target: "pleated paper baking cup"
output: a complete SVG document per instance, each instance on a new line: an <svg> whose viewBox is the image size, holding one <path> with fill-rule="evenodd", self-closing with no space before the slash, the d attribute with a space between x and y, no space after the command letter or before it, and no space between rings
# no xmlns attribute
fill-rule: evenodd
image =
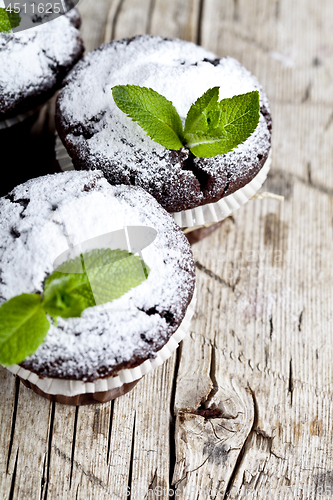
<svg viewBox="0 0 333 500"><path fill-rule="evenodd" d="M271 151L264 165L256 176L246 185L235 192L219 200L219 201L194 208L177 212L171 214L178 225L186 232L194 230L217 223L229 216L253 197L262 186L266 179L271 165ZM55 148L56 158L60 166L61 170L65 171L74 169L72 161L58 135L56 135L56 144Z"/></svg>
<svg viewBox="0 0 333 500"><path fill-rule="evenodd" d="M196 298L196 290L188 307L184 318L177 330L170 338L166 344L156 353L156 357L152 360L148 359L138 366L134 368L121 370L118 375L105 378L98 379L93 382L88 382L51 378L41 378L36 374L17 365L6 367L10 372L36 387L46 395L53 395L69 397L74 397L80 395L89 394L102 393L125 386L134 384L155 368L161 365L171 356L188 332L195 308Z"/></svg>
<svg viewBox="0 0 333 500"><path fill-rule="evenodd" d="M0 130L11 128L13 126L23 122L28 118L39 112L42 106L33 109L23 114L20 114L14 117L1 121L0 122Z"/></svg>

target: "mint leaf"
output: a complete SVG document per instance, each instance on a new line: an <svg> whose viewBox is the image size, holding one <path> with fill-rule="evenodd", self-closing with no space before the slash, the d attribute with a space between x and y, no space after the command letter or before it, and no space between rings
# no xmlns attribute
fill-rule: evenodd
<svg viewBox="0 0 333 500"><path fill-rule="evenodd" d="M97 305L103 304L119 298L133 288L141 284L148 276L149 272L149 268L139 257L127 252L126 250L108 250L95 250L86 255L84 259L85 261L87 272L94 296ZM107 258L109 263L104 262ZM100 265L103 261L105 265Z"/></svg>
<svg viewBox="0 0 333 500"><path fill-rule="evenodd" d="M83 254L84 261L84 265L86 270L90 270L94 268L100 268L106 265L112 264L129 256L130 255L128 251L118 249L112 250L109 248L104 249L95 249L90 251Z"/></svg>
<svg viewBox="0 0 333 500"><path fill-rule="evenodd" d="M219 92L219 87L214 87L205 92L191 107L186 117L184 134L187 135L194 132L203 131L207 131L209 127L213 127L217 126L220 118L221 111L218 104Z"/></svg>
<svg viewBox="0 0 333 500"><path fill-rule="evenodd" d="M113 97L116 104L130 118L141 126L154 141L169 149L178 150L183 147L183 132L182 121L173 104L164 97L152 89L133 85L120 85L112 88Z"/></svg>
<svg viewBox="0 0 333 500"><path fill-rule="evenodd" d="M121 296L132 288L137 286L147 278L149 270L142 260L125 250L113 250L108 249L95 249L66 262L60 265L46 281L45 286L43 306L48 313L55 318L59 316L65 318L81 316L84 309L109 302Z"/></svg>
<svg viewBox="0 0 333 500"><path fill-rule="evenodd" d="M45 338L49 329L50 325L42 308L42 301L40 296L36 294L22 294L11 299L0 306L0 363L3 365L19 364L27 357L34 353Z"/></svg>
<svg viewBox="0 0 333 500"><path fill-rule="evenodd" d="M10 32L12 28L11 23L9 17L5 8L0 8L0 32Z"/></svg>
<svg viewBox="0 0 333 500"><path fill-rule="evenodd" d="M186 144L194 155L205 158L227 153L246 140L255 130L259 122L260 111L259 96L259 91L253 91L246 94L235 96L229 99L225 99L216 104L216 108L213 107L215 93L212 99L206 105L202 105L200 99L192 106L197 107L197 109L190 110L192 117L201 114L201 122L199 116L194 120L189 120L185 136ZM201 129L194 130L195 123L201 123Z"/></svg>
<svg viewBox="0 0 333 500"><path fill-rule="evenodd" d="M0 32L9 32L14 28L18 27L20 25L21 19L20 14L13 11L15 10L7 10L4 8L0 8Z"/></svg>
<svg viewBox="0 0 333 500"><path fill-rule="evenodd" d="M19 26L21 21L21 19L20 15L13 10L7 10L7 13L12 30L13 29Z"/></svg>
<svg viewBox="0 0 333 500"><path fill-rule="evenodd" d="M79 257L58 267L46 281L44 291L43 309L53 317L56 318L60 316L64 318L75 317L80 317L84 309L95 306L96 304L87 274L82 265L82 259Z"/></svg>

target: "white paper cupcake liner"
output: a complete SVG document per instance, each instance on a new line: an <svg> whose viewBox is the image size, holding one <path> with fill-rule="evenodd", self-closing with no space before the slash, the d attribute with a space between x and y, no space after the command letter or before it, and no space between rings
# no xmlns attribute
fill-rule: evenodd
<svg viewBox="0 0 333 500"><path fill-rule="evenodd" d="M192 299L188 307L184 318L178 329L170 338L163 348L156 353L155 359L151 360L147 360L135 368L121 370L116 377L101 378L91 382L85 382L74 380L70 380L50 378L40 378L36 374L17 365L6 367L10 372L35 385L43 392L50 395L61 395L71 397L83 394L97 393L111 390L120 387L125 384L138 380L155 368L161 365L171 356L188 332L195 308L196 298L196 290Z"/></svg>
<svg viewBox="0 0 333 500"><path fill-rule="evenodd" d="M229 216L253 197L262 186L266 179L271 165L271 150L264 165L257 175L246 185L235 192L223 198L216 202L171 214L178 225L187 232L209 225L219 222ZM64 171L74 169L72 161L58 135L56 134L55 154L60 167Z"/></svg>
<svg viewBox="0 0 333 500"><path fill-rule="evenodd" d="M29 111L23 114L20 114L12 118L10 118L6 120L0 121L0 130L5 129L11 128L13 126L24 121L36 113L39 112L42 107L42 105Z"/></svg>

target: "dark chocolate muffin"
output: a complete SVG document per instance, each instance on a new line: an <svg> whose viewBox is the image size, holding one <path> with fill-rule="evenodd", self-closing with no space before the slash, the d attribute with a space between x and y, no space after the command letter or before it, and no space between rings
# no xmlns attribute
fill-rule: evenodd
<svg viewBox="0 0 333 500"><path fill-rule="evenodd" d="M61 85L64 78L72 67L81 57L84 50L83 43L78 30L80 23L80 18L76 9L72 9L66 14L43 25L38 25L34 28L14 34L10 33L0 33L0 128L4 128L8 119L7 127L13 124L12 117L30 112L48 100Z"/></svg>
<svg viewBox="0 0 333 500"><path fill-rule="evenodd" d="M32 373L29 380L34 384L41 378L95 383L108 377L116 377L126 369L134 369L148 360L153 361L177 330L183 321L194 292L195 272L193 256L187 240L170 215L147 193L139 187L123 186L112 187L100 172L78 172L72 171L33 179L17 187L8 195L0 200L0 232L2 244L0 250L0 304L22 293L41 293L46 279L53 272L58 257L72 245L78 245L101 236L112 235L114 231L123 228L139 227L152 228L157 237L142 251L144 261L150 269L148 279L116 300L85 309L80 317L58 318L57 325L50 317L51 325L45 341L32 356L24 360L20 366ZM133 254L135 245L131 239Z"/></svg>
<svg viewBox="0 0 333 500"><path fill-rule="evenodd" d="M142 36L113 42L90 53L75 67L66 80L58 98L56 116L58 132L72 159L75 169L100 169L111 184L139 185L152 195L168 212L179 212L215 202L247 185L258 173L266 162L270 150L271 136L271 118L267 97L257 80L237 61L228 57L220 59L214 54L194 44L176 39L164 39L159 37ZM220 99L255 90L259 90L261 110L259 125L246 142L227 154L205 159L192 156L186 148L176 151L171 151L156 143L135 123L116 107L110 88L121 84L134 84L151 88L163 95L174 104L180 116L184 119L192 103L208 89L216 86L220 87Z"/></svg>

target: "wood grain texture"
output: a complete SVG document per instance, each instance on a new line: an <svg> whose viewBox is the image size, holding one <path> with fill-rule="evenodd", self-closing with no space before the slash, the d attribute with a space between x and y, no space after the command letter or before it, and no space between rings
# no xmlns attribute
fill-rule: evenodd
<svg viewBox="0 0 333 500"><path fill-rule="evenodd" d="M333 367L332 255L333 245L333 180L332 157L333 129L333 37L333 8L330 0L318 0L315 4L309 0L185 0L146 0L82 0L80 7L83 18L82 31L88 51L112 39L143 33L182 38L200 43L220 56L229 55L238 59L259 78L270 99L274 123L272 170L263 189L286 197L284 203L269 199L251 201L223 223L215 233L193 246L197 270L197 306L190 333L172 359L140 381L133 391L113 402L98 406L71 408L43 400L20 384L5 369L0 369L0 492L4 499L81 500L180 498L185 500L268 499L327 499L333 497Z"/></svg>

